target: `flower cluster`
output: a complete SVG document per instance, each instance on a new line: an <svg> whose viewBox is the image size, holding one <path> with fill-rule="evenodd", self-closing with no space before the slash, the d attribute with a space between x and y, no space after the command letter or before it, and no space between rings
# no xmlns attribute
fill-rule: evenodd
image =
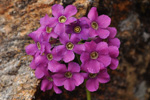
<svg viewBox="0 0 150 100"><path fill-rule="evenodd" d="M85 80L86 84L86 88L90 91L96 91L99 87L99 83L107 83L110 79L110 75L106 72L108 67L113 70L117 68L119 62L117 58L119 54L119 50L120 42L118 38L115 38L117 31L115 27L109 27L111 20L107 15L102 15L98 16L97 9L94 7L92 7L88 14L88 17L83 17L77 20L74 16L77 12L76 7L72 5L68 5L64 10L64 7L58 4L52 5L52 13L53 17L49 17L48 15L40 19L41 26L35 31L28 35L34 40L35 44L30 44L25 48L28 55L32 55L33 59L30 65L31 68L35 70L35 74L37 78L42 80L41 85L41 90L44 91L49 90L53 88L55 92L59 94L59 93L63 92L58 88L63 85L66 90L71 91L75 89L75 87L81 85Z"/></svg>

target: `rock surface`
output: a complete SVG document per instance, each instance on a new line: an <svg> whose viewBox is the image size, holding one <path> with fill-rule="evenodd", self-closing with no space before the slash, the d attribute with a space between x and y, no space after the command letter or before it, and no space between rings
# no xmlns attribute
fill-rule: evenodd
<svg viewBox="0 0 150 100"><path fill-rule="evenodd" d="M65 6L72 4L76 6L79 12L77 13L75 17L79 18L86 15L89 10L92 6L96 6L98 8L99 14L106 14L110 16L112 20L111 26L114 26L118 28L118 33L117 37L121 40L120 56L119 57L120 63L117 70L113 71L109 70L109 74L111 74L111 81L106 84L100 84L100 89L96 92L92 93L92 100L149 100L150 98L150 60L150 12L150 0L87 0L0 0L0 100L63 100L86 100L84 85L78 86L74 92L68 92L64 90L62 94L56 95L52 90L45 92L40 91L40 80L37 80L34 75L34 71L29 68L29 64L32 59L32 56L27 56L24 49L27 44L34 42L27 35L31 32L35 30L40 26L39 22L40 18L47 14L51 17L51 6L56 3L59 3Z"/></svg>

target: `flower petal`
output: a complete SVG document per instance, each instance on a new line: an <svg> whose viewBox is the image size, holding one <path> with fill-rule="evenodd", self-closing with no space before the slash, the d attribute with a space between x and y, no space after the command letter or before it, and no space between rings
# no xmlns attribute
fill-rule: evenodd
<svg viewBox="0 0 150 100"><path fill-rule="evenodd" d="M80 68L79 64L74 62L70 62L68 65L68 71L73 72L80 72Z"/></svg>
<svg viewBox="0 0 150 100"><path fill-rule="evenodd" d="M108 50L109 48L109 52L110 56L116 58L114 57L118 57L119 53L118 47L114 46L109 46Z"/></svg>
<svg viewBox="0 0 150 100"><path fill-rule="evenodd" d="M92 7L89 12L88 14L88 18L92 21L97 19L98 17L97 8L96 7Z"/></svg>
<svg viewBox="0 0 150 100"><path fill-rule="evenodd" d="M35 75L37 79L39 79L43 77L44 75L44 71L40 69L42 68L38 67L37 67L35 71Z"/></svg>
<svg viewBox="0 0 150 100"><path fill-rule="evenodd" d="M70 38L70 41L75 44L76 44L81 40L74 34L72 34Z"/></svg>
<svg viewBox="0 0 150 100"><path fill-rule="evenodd" d="M72 52L74 51L71 51L67 50L63 57L64 62L68 63L69 62L73 60L74 60L75 56L76 55Z"/></svg>
<svg viewBox="0 0 150 100"><path fill-rule="evenodd" d="M56 61L52 61L48 63L48 69L53 72L63 72L67 71L66 66L63 64L61 64Z"/></svg>
<svg viewBox="0 0 150 100"><path fill-rule="evenodd" d="M74 84L77 86L78 86L84 82L84 77L79 73L74 73L72 78L76 81L75 82Z"/></svg>
<svg viewBox="0 0 150 100"><path fill-rule="evenodd" d="M105 42L101 42L97 44L96 50L101 54L108 54L108 44Z"/></svg>
<svg viewBox="0 0 150 100"><path fill-rule="evenodd" d="M85 51L85 47L84 44L78 44L74 45L73 51L78 54L80 54Z"/></svg>
<svg viewBox="0 0 150 100"><path fill-rule="evenodd" d="M37 65L36 67L35 60L35 59L34 57L30 64L30 66L32 69L36 69Z"/></svg>
<svg viewBox="0 0 150 100"><path fill-rule="evenodd" d="M110 33L109 37L107 38L114 38L115 37L117 33L117 29L114 27L109 27L107 28Z"/></svg>
<svg viewBox="0 0 150 100"><path fill-rule="evenodd" d="M37 65L46 63L48 61L46 57L47 56L42 56L40 55L36 57L35 60L35 64Z"/></svg>
<svg viewBox="0 0 150 100"><path fill-rule="evenodd" d="M64 82L66 79L64 75L65 74L59 74L61 73L57 74L54 74L53 77L54 84L57 86L63 86L64 84Z"/></svg>
<svg viewBox="0 0 150 100"><path fill-rule="evenodd" d="M106 55L101 55L98 57L98 61L100 61L103 65L104 63L104 67L107 67L109 64L110 66L111 60L110 56Z"/></svg>
<svg viewBox="0 0 150 100"><path fill-rule="evenodd" d="M72 5L68 5L68 7L67 5L64 11L64 15L67 17L70 17L76 14L77 13L77 9L76 6Z"/></svg>
<svg viewBox="0 0 150 100"><path fill-rule="evenodd" d="M90 52L94 50L95 50L95 49L97 45L94 41L90 41L92 42L87 42L83 45L85 45L85 51Z"/></svg>
<svg viewBox="0 0 150 100"><path fill-rule="evenodd" d="M100 38L105 39L109 36L110 32L108 30L99 28L97 31L96 31Z"/></svg>
<svg viewBox="0 0 150 100"><path fill-rule="evenodd" d="M53 87L56 94L59 94L63 92L58 88L58 87L54 85L54 87Z"/></svg>
<svg viewBox="0 0 150 100"><path fill-rule="evenodd" d="M100 15L97 20L98 21L98 25L102 28L106 28L110 25L111 21L110 17L109 17L106 15Z"/></svg>
<svg viewBox="0 0 150 100"><path fill-rule="evenodd" d="M100 71L100 67L101 67L99 62L96 60L90 60L88 63L87 61L85 65L87 68L88 72L93 73L98 73Z"/></svg>
<svg viewBox="0 0 150 100"><path fill-rule="evenodd" d="M75 88L75 84L73 79L66 79L64 83L64 88L69 91L73 91Z"/></svg>
<svg viewBox="0 0 150 100"><path fill-rule="evenodd" d="M81 62L83 63L88 60L90 59L90 57L89 53L85 52L83 52L80 57Z"/></svg>
<svg viewBox="0 0 150 100"><path fill-rule="evenodd" d="M66 22L65 23L65 24L69 24L76 21L77 19L73 17L69 17L71 18L68 18Z"/></svg>
<svg viewBox="0 0 150 100"><path fill-rule="evenodd" d="M64 13L64 7L63 6L59 4L56 4L52 6L52 12L53 16L58 17Z"/></svg>
<svg viewBox="0 0 150 100"><path fill-rule="evenodd" d="M57 61L61 60L63 55L64 55L65 51L65 46L64 45L60 45L55 47L54 47L52 51L53 56L54 58L53 59Z"/></svg>
<svg viewBox="0 0 150 100"><path fill-rule="evenodd" d="M57 24L54 30L54 32L58 34L59 35L64 33L65 31L65 24L60 23L58 24Z"/></svg>
<svg viewBox="0 0 150 100"><path fill-rule="evenodd" d="M111 63L109 67L110 67L110 69L114 70L118 67L119 61L118 59L112 58L111 61Z"/></svg>
<svg viewBox="0 0 150 100"><path fill-rule="evenodd" d="M117 38L112 38L114 39L109 39L109 40L108 44L111 46L117 46L119 49L120 45L120 40Z"/></svg>
<svg viewBox="0 0 150 100"><path fill-rule="evenodd" d="M109 74L108 74L106 69L104 69L100 71L97 77L98 77L99 82L102 83L108 83L106 82L110 81L110 77Z"/></svg>
<svg viewBox="0 0 150 100"><path fill-rule="evenodd" d="M86 81L86 87L89 91L93 92L97 90L98 90L99 86L99 83L97 79L90 79Z"/></svg>
<svg viewBox="0 0 150 100"><path fill-rule="evenodd" d="M47 89L47 87L49 83L49 81L45 79L43 79L41 85L41 90L45 92Z"/></svg>
<svg viewBox="0 0 150 100"><path fill-rule="evenodd" d="M26 53L29 55L33 55L37 52L37 48L36 44L29 44L29 45L25 47Z"/></svg>

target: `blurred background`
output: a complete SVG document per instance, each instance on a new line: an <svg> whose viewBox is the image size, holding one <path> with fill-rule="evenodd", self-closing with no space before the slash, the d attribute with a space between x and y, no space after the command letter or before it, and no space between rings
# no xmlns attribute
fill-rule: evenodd
<svg viewBox="0 0 150 100"><path fill-rule="evenodd" d="M0 0L0 100L86 100L86 94L84 85L77 87L73 92L69 92L63 89L63 93L58 95L51 90L43 93L40 89L40 80L37 80L34 75L34 71L30 69L29 65L32 59L31 56L26 55L25 50L25 46L33 42L30 37L27 36L29 33L35 30L40 26L39 21L41 17L45 16L45 13L52 17L51 10L52 5L57 3L63 5L64 7L70 4L76 5L78 12L75 16L77 18L84 16L86 16L91 7L95 6L98 10L99 15L105 14L111 17L112 21L111 26L116 27L118 31L117 37L121 40L120 54L118 58L121 61L117 69L113 71L109 69L109 73L111 77L111 81L106 84L100 84L99 90L91 94L92 96L92 100L150 100L150 0Z"/></svg>

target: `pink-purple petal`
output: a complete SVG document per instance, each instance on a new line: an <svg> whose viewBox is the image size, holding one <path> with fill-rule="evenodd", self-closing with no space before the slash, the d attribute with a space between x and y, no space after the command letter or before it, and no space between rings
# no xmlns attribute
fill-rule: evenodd
<svg viewBox="0 0 150 100"><path fill-rule="evenodd" d="M107 38L114 38L115 37L117 33L117 29L114 27L109 27L107 28L110 33L109 37Z"/></svg>
<svg viewBox="0 0 150 100"><path fill-rule="evenodd" d="M98 73L100 71L100 67L101 67L99 62L96 60L90 60L90 61L85 64L85 65L87 68L88 72L93 73Z"/></svg>
<svg viewBox="0 0 150 100"><path fill-rule="evenodd" d="M97 9L96 7L92 7L89 12L88 14L88 18L92 21L97 19L98 18L98 14Z"/></svg>
<svg viewBox="0 0 150 100"><path fill-rule="evenodd" d="M109 67L110 67L110 69L114 70L118 67L119 61L118 59L114 58L112 58L111 61L111 63Z"/></svg>
<svg viewBox="0 0 150 100"><path fill-rule="evenodd" d="M67 17L70 17L76 14L77 13L77 9L76 6L72 5L68 5L68 7L67 5L64 11L64 15Z"/></svg>
<svg viewBox="0 0 150 100"><path fill-rule="evenodd" d="M78 54L80 54L85 51L85 47L84 44L78 44L74 45L73 51Z"/></svg>
<svg viewBox="0 0 150 100"><path fill-rule="evenodd" d="M69 24L76 21L77 19L73 17L69 17L65 23L65 24Z"/></svg>
<svg viewBox="0 0 150 100"><path fill-rule="evenodd" d="M99 28L96 32L99 36L100 38L105 39L109 36L110 32L109 31L105 29Z"/></svg>
<svg viewBox="0 0 150 100"><path fill-rule="evenodd" d="M57 24L54 30L54 32L58 34L59 35L63 34L65 31L65 24L60 23L58 24Z"/></svg>
<svg viewBox="0 0 150 100"><path fill-rule="evenodd" d="M64 7L63 6L59 4L56 4L52 6L52 12L53 16L58 17L64 13Z"/></svg>
<svg viewBox="0 0 150 100"><path fill-rule="evenodd" d="M102 63L103 65L104 63L104 67L108 67L106 66L110 65L111 61L111 57L108 55L101 55L98 57L98 61Z"/></svg>
<svg viewBox="0 0 150 100"><path fill-rule="evenodd" d="M26 53L29 55L33 55L37 52L38 48L37 48L36 44L29 44L29 45L25 47Z"/></svg>
<svg viewBox="0 0 150 100"><path fill-rule="evenodd" d="M76 86L78 86L84 82L84 77L79 73L74 73L72 78L76 81L74 82Z"/></svg>
<svg viewBox="0 0 150 100"><path fill-rule="evenodd" d="M35 71L35 74L36 78L40 79L41 78L44 76L44 71L40 69L42 68L38 67L37 67Z"/></svg>
<svg viewBox="0 0 150 100"><path fill-rule="evenodd" d="M47 89L47 87L49 83L49 81L45 79L43 79L41 85L41 90L45 92Z"/></svg>
<svg viewBox="0 0 150 100"><path fill-rule="evenodd" d="M76 55L72 52L74 51L67 50L64 55L63 58L64 62L68 63L69 62L73 60L74 60L75 56Z"/></svg>
<svg viewBox="0 0 150 100"><path fill-rule="evenodd" d="M64 82L66 79L64 75L65 74L59 73L58 74L54 74L53 77L54 84L57 86L63 86L64 84Z"/></svg>
<svg viewBox="0 0 150 100"><path fill-rule="evenodd" d="M108 50L109 48L109 53L111 57L118 57L119 53L118 47L114 46L109 46Z"/></svg>
<svg viewBox="0 0 150 100"><path fill-rule="evenodd" d="M57 86L53 85L53 88L56 94L59 94L63 92L57 87Z"/></svg>
<svg viewBox="0 0 150 100"><path fill-rule="evenodd" d="M108 54L108 44L105 42L101 42L97 44L96 50L101 54Z"/></svg>
<svg viewBox="0 0 150 100"><path fill-rule="evenodd" d="M80 72L80 67L78 63L74 62L70 62L68 65L68 71L73 72Z"/></svg>
<svg viewBox="0 0 150 100"><path fill-rule="evenodd" d="M73 91L75 88L75 84L73 79L66 79L64 83L64 88L69 91Z"/></svg>
<svg viewBox="0 0 150 100"><path fill-rule="evenodd" d="M100 83L106 83L110 81L110 77L109 74L108 74L106 69L100 71L98 76L97 76Z"/></svg>
<svg viewBox="0 0 150 100"><path fill-rule="evenodd" d="M120 40L117 38L112 38L114 39L109 39L109 45L112 46L117 46L119 49L120 45Z"/></svg>
<svg viewBox="0 0 150 100"><path fill-rule="evenodd" d="M86 81L86 87L89 91L93 92L97 90L98 90L99 86L99 83L97 79L90 79Z"/></svg>
<svg viewBox="0 0 150 100"><path fill-rule="evenodd" d="M111 21L110 17L109 17L106 15L100 15L97 20L98 22L99 27L104 28L106 28L110 25Z"/></svg>
<svg viewBox="0 0 150 100"><path fill-rule="evenodd" d="M81 62L83 63L88 60L90 59L90 57L89 53L85 52L83 52L80 57Z"/></svg>

